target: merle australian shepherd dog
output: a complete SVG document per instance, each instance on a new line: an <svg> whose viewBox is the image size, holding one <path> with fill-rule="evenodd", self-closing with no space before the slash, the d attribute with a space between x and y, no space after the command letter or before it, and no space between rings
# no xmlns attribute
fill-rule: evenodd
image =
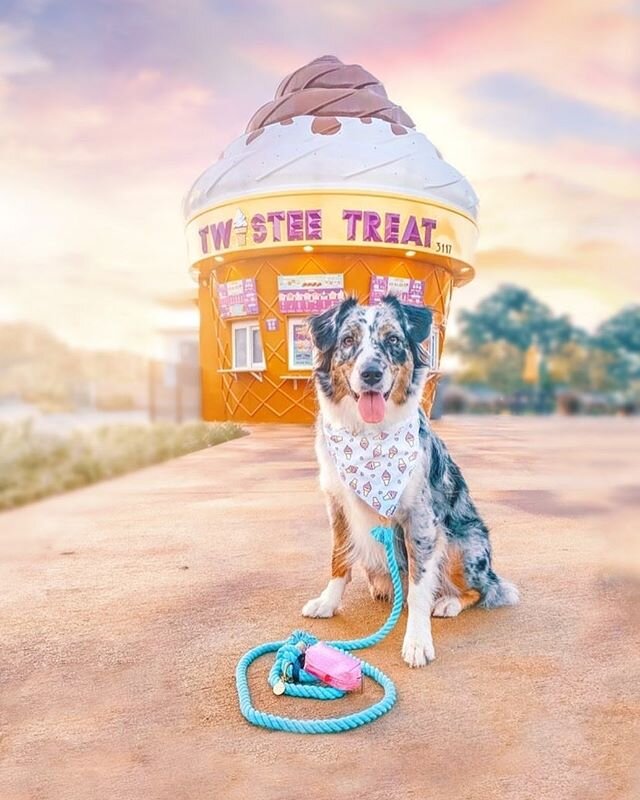
<svg viewBox="0 0 640 800"><path fill-rule="evenodd" d="M354 564L362 564L374 599L391 599L392 588L383 547L370 536L370 529L381 522L380 515L346 483L330 451L327 431L343 430L348 435L376 438L412 421L419 436L414 468L387 522L396 529L396 551L407 582L408 619L402 650L403 659L412 667L421 667L435 658L430 616L453 617L474 604L489 608L518 603L517 589L493 571L489 532L473 502L461 471L432 429L420 404L428 370L422 344L428 337L432 316L430 309L406 305L389 295L377 306L361 306L353 298L309 320L314 349L314 376L319 406L316 444L321 486L325 494L333 539L330 581L322 593L303 607L305 617L330 617L338 610Z"/></svg>

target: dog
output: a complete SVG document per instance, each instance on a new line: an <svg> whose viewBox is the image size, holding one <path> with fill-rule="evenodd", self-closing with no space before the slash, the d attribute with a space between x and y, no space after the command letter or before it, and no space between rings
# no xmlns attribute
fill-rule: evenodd
<svg viewBox="0 0 640 800"><path fill-rule="evenodd" d="M395 530L395 548L407 585L408 618L402 649L403 659L412 667L421 667L435 659L430 617L453 617L475 604L488 608L517 604L519 595L515 586L499 577L492 569L492 551L488 529L477 511L461 471L438 436L431 429L421 403L429 368L422 343L428 338L432 320L431 309L401 303L395 296L387 296L377 306L362 306L353 297L309 320L314 356L313 375L319 408L315 445L333 539L330 580L320 595L306 603L302 612L305 617L331 617L338 611L355 563L363 565L373 599L390 600L393 592L384 549L369 533L382 519Z"/></svg>

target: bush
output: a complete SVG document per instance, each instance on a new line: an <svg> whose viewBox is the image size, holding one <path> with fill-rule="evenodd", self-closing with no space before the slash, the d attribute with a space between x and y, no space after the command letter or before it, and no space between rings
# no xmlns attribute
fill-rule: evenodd
<svg viewBox="0 0 640 800"><path fill-rule="evenodd" d="M0 510L15 507L47 496L83 486L224 442L245 435L245 431L233 423L215 423L193 422L181 424L167 423L156 423L148 425L110 425L91 430L78 430L62 436L36 431L30 422L13 425L0 425Z"/></svg>

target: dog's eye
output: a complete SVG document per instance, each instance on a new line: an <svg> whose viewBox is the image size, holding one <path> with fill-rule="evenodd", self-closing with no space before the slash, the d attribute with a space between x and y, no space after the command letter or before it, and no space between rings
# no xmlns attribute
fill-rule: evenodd
<svg viewBox="0 0 640 800"><path fill-rule="evenodd" d="M347 335L343 337L341 344L345 347L349 347L353 346L354 342L354 337L350 335Z"/></svg>
<svg viewBox="0 0 640 800"><path fill-rule="evenodd" d="M387 343L393 346L400 344L400 340L399 336L393 334L387 337Z"/></svg>

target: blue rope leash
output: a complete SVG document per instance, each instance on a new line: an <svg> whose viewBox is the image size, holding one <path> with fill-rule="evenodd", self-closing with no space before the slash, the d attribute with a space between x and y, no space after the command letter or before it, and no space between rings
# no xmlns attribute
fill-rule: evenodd
<svg viewBox="0 0 640 800"><path fill-rule="evenodd" d="M265 654L275 652L276 657L268 678L269 685L273 688L278 684L280 693L291 696L323 700L333 700L343 697L345 692L319 683L316 678L297 665L301 651L298 645L313 645L319 640L311 634L303 631L295 631L287 640L267 643L258 646L247 652L239 661L236 670L236 683L241 713L251 724L273 730L301 733L336 733L356 728L373 721L385 714L393 707L397 698L396 687L389 677L372 665L361 660L362 673L378 683L384 689L384 695L378 702L360 711L340 717L312 720L300 720L260 711L252 705L248 681L248 668L257 659ZM395 626L402 611L403 603L402 583L394 549L394 528L379 526L372 529L371 535L384 546L394 591L393 605L389 617L379 630L366 637L350 641L338 641L326 642L331 646L347 652L372 647L384 639Z"/></svg>

